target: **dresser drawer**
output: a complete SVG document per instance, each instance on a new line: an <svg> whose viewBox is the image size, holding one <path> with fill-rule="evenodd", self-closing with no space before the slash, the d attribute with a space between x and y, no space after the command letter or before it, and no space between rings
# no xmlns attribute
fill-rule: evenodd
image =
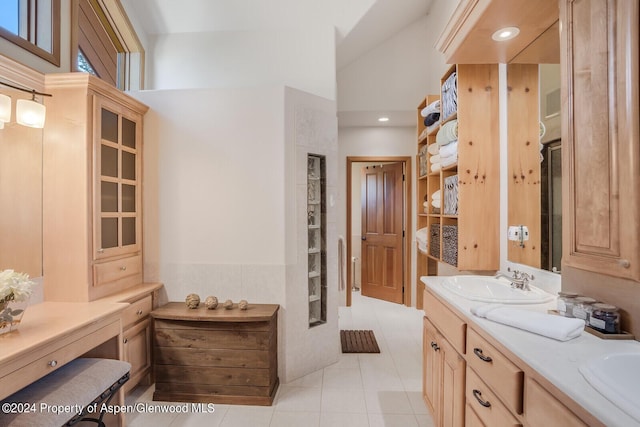
<svg viewBox="0 0 640 427"><path fill-rule="evenodd" d="M502 400L511 410L518 414L522 414L522 403L524 372L509 360L470 327L467 332L467 347L468 349L467 362L482 379Z"/></svg>
<svg viewBox="0 0 640 427"><path fill-rule="evenodd" d="M145 296L145 297L133 302L123 311L122 318L123 329L126 329L130 325L148 316L152 309L152 296L150 295Z"/></svg>
<svg viewBox="0 0 640 427"><path fill-rule="evenodd" d="M522 425L509 411L507 408L471 368L467 366L466 387L465 395L467 403L484 425L494 427L521 427Z"/></svg>
<svg viewBox="0 0 640 427"><path fill-rule="evenodd" d="M442 303L429 291L424 291L424 309L426 317L430 320L460 354L465 354L466 332L466 323L452 311Z"/></svg>
<svg viewBox="0 0 640 427"><path fill-rule="evenodd" d="M140 275L142 272L142 259L140 255L135 255L135 256L94 264L94 274L93 283L94 287L100 286L105 284L114 282L131 276Z"/></svg>

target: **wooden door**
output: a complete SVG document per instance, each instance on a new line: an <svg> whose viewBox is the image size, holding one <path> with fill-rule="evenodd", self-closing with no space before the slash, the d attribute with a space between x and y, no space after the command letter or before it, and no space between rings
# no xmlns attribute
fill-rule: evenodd
<svg viewBox="0 0 640 427"><path fill-rule="evenodd" d="M404 237L403 222L404 199L403 188L403 162L397 162L381 165L369 166L362 169L362 247L361 255L362 281L362 295L381 299L391 302L402 303L404 287L403 260L404 255L403 244Z"/></svg>

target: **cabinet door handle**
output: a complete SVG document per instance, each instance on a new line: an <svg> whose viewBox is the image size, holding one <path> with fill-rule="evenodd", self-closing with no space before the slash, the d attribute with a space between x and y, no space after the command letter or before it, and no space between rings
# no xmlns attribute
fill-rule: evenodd
<svg viewBox="0 0 640 427"><path fill-rule="evenodd" d="M124 344L127 344L128 340L127 338L124 338L123 341Z"/></svg>
<svg viewBox="0 0 640 427"><path fill-rule="evenodd" d="M50 367L54 367L57 366L58 363L57 360L52 360L48 362L48 364Z"/></svg>
<svg viewBox="0 0 640 427"><path fill-rule="evenodd" d="M126 271L127 267L126 266L122 266L121 265L120 270L125 271Z"/></svg>
<svg viewBox="0 0 640 427"><path fill-rule="evenodd" d="M139 310L135 313L139 316L141 316L143 313L143 311L141 310Z"/></svg>
<svg viewBox="0 0 640 427"><path fill-rule="evenodd" d="M485 362L492 362L492 358L484 355L482 349L478 348L474 348L474 350L473 350L476 356Z"/></svg>
<svg viewBox="0 0 640 427"><path fill-rule="evenodd" d="M483 400L481 396L482 396L480 391L476 389L475 388L472 392L474 397L475 397L479 404L480 404L484 407L488 407L487 408L491 407L491 403L487 401Z"/></svg>
<svg viewBox="0 0 640 427"><path fill-rule="evenodd" d="M440 348L437 344L437 343L432 341L431 344L432 349L439 352Z"/></svg>

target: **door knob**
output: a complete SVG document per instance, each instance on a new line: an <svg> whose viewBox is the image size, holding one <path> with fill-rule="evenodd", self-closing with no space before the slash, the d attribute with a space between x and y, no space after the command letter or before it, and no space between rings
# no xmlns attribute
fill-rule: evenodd
<svg viewBox="0 0 640 427"><path fill-rule="evenodd" d="M366 236L362 236L361 239L362 241L366 241L367 240Z"/></svg>

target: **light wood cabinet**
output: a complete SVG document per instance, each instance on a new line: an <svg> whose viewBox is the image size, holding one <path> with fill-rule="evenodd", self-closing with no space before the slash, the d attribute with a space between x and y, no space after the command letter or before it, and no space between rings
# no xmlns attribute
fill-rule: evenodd
<svg viewBox="0 0 640 427"><path fill-rule="evenodd" d="M426 216L428 231L428 258L450 264L461 270L497 270L499 266L499 216L496 209L499 205L499 149L498 64L487 65L457 64L452 66L441 78L441 118L439 129L427 133L427 147L439 146L438 150L427 151L427 168L426 183L422 184L420 175L418 198L426 199L429 205L426 214L419 214L419 226L426 221L420 217ZM454 142L457 137L457 149L452 149ZM439 156L440 162L434 160L434 156Z"/></svg>
<svg viewBox="0 0 640 427"><path fill-rule="evenodd" d="M639 72L639 2L605 0L575 1L565 0L560 2L561 36L563 172L563 265L617 277L640 280L640 241L636 238L640 233L640 143L639 120L640 114L638 88Z"/></svg>
<svg viewBox="0 0 640 427"><path fill-rule="evenodd" d="M124 393L128 392L141 382L148 384L151 382L151 353L152 349L151 340L151 321L149 315L153 308L153 297L151 293L147 293L130 301L130 306L124 311L122 316L123 334L123 359L131 364L130 379L123 387Z"/></svg>
<svg viewBox="0 0 640 427"><path fill-rule="evenodd" d="M428 288L424 291L423 370L423 398L433 416L436 426L464 425L469 426L569 426L602 425L587 412L562 393L549 391L540 385L540 375L534 370L512 354L498 342L485 335L477 326L469 327L467 318L455 310Z"/></svg>
<svg viewBox="0 0 640 427"><path fill-rule="evenodd" d="M423 398L433 414L436 426L464 426L464 395L465 373L465 360L425 316L424 323L424 340L423 344L424 352L423 381L424 385Z"/></svg>
<svg viewBox="0 0 640 427"><path fill-rule="evenodd" d="M84 73L48 74L45 81L47 91L54 95L47 101L48 113L43 152L43 210L44 226L43 241L44 289L45 299L51 301L90 301L119 292L142 282L142 220L141 195L142 119L147 107L113 87L94 77Z"/></svg>

